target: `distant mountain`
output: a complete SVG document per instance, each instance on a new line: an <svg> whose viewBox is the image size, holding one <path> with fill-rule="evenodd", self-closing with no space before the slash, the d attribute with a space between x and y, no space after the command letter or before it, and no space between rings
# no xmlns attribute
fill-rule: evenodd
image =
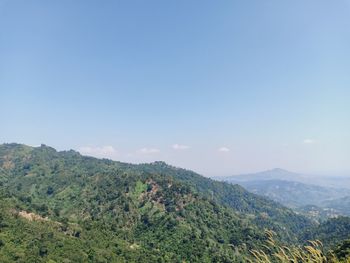
<svg viewBox="0 0 350 263"><path fill-rule="evenodd" d="M220 177L220 181L221 180L229 182L236 182L253 181L274 180L298 181L302 181L307 180L307 176L292 172L279 168L274 169L260 172L256 173L246 174L236 175L224 177Z"/></svg>
<svg viewBox="0 0 350 263"><path fill-rule="evenodd" d="M341 188L345 188L350 190L350 175L346 177L347 176L325 176L305 174L291 172L280 168L276 168L271 170L255 173L237 175L222 177L218 177L217 179L228 182L234 183L239 182L252 181L275 180L279 180L295 182L320 186L325 187Z"/></svg>
<svg viewBox="0 0 350 263"><path fill-rule="evenodd" d="M297 182L280 180L258 180L254 181L246 181L236 182L251 192L260 195L265 196L271 199L289 207L294 208L309 205L324 206L325 202L331 200L341 198L350 195L350 190L346 189L342 189L327 187L325 187Z"/></svg>
<svg viewBox="0 0 350 263"><path fill-rule="evenodd" d="M350 190L347 186L347 181L350 178L342 177L331 177L309 176L291 172L278 168L272 170L251 174L238 175L219 178L222 180L234 184L239 184L249 191L256 194L267 197L273 200L293 209L297 212L301 213L312 219L317 221L335 217L342 215L349 215L350 201Z"/></svg>

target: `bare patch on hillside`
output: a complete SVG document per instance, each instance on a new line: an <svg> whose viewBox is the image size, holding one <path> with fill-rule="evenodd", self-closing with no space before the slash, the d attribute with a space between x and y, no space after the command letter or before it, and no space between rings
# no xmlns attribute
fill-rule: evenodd
<svg viewBox="0 0 350 263"><path fill-rule="evenodd" d="M4 156L3 160L3 164L2 166L5 170L9 170L13 169L15 165L14 164L11 160L12 159L8 156Z"/></svg>
<svg viewBox="0 0 350 263"><path fill-rule="evenodd" d="M37 214L24 211L20 211L19 210L18 215L30 221L49 221L49 219L47 217L45 218Z"/></svg>

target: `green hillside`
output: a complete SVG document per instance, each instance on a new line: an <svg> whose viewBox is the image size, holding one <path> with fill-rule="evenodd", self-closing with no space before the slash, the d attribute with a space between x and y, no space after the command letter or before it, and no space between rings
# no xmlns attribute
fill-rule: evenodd
<svg viewBox="0 0 350 263"><path fill-rule="evenodd" d="M331 245L338 244L339 246L341 240L350 239L350 217L340 217L336 218L330 219L329 220L311 228L304 232L302 239L305 240L313 240L318 239L323 241L326 247L330 248Z"/></svg>
<svg viewBox="0 0 350 263"><path fill-rule="evenodd" d="M1 187L0 242L0 262L181 262L246 262L251 255L251 250L261 248L265 241L264 229L273 229L277 234L277 242L282 242L292 245L300 244L300 237L306 230L317 227L313 223L279 204L248 192L241 187L211 180L190 171L173 167L161 162L149 164L134 165L82 156L74 151L58 152L54 149L43 145L35 148L17 144L5 144L0 146L0 183Z"/></svg>

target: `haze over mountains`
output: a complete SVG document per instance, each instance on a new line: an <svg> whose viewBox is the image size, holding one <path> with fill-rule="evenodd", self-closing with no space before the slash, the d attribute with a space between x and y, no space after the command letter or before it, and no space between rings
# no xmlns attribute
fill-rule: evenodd
<svg viewBox="0 0 350 263"><path fill-rule="evenodd" d="M221 180L235 184L240 184L248 190L253 193L265 196L298 211L314 214L319 213L321 218L328 217L332 217L340 215L350 215L350 209L349 201L350 197L350 177L344 177L321 176L300 174L277 168L272 170L251 174L246 174L220 178Z"/></svg>
<svg viewBox="0 0 350 263"><path fill-rule="evenodd" d="M255 173L246 174L242 174L230 176L221 177L219 178L223 180L238 181L252 181L273 180L277 180L292 181L328 187L333 187L350 188L350 176L319 175L315 174L307 174L297 173L289 171L279 168L274 169Z"/></svg>

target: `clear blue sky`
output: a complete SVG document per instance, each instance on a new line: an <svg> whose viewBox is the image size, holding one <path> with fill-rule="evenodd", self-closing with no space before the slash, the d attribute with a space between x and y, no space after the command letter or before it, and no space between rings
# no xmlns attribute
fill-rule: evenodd
<svg viewBox="0 0 350 263"><path fill-rule="evenodd" d="M18 142L33 145L44 143L60 150L73 148L86 154L133 162L164 160L172 164L192 169L206 175L226 175L280 167L295 171L313 173L350 173L350 1L309 0L283 1L278 0L224 1L166 1L162 0L154 1L32 1L0 0L0 142Z"/></svg>

